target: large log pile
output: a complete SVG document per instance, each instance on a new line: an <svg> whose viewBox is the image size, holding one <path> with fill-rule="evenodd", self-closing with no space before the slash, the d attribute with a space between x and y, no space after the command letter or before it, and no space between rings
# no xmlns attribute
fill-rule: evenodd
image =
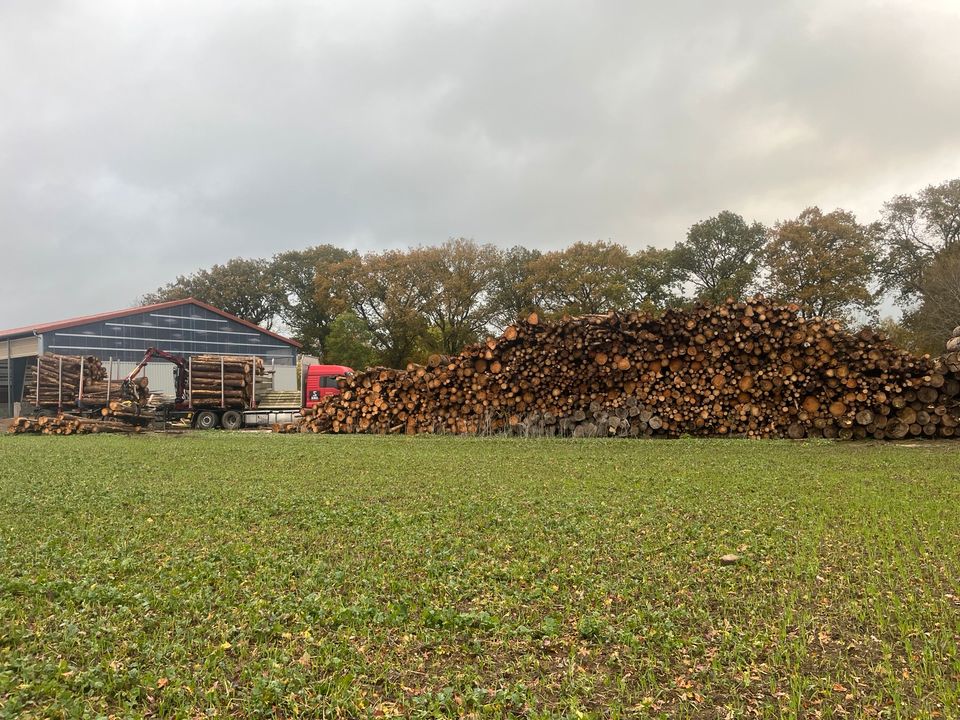
<svg viewBox="0 0 960 720"><path fill-rule="evenodd" d="M260 381L264 378L264 366L261 358L237 356L199 355L192 358L190 364L190 390L193 407L227 407L238 408L251 407L257 394L263 391Z"/></svg>
<svg viewBox="0 0 960 720"><path fill-rule="evenodd" d="M583 316L545 324L535 315L506 329L501 337L466 347L458 357L432 356L426 366L410 366L405 370L374 368L340 381L341 393L307 412L302 423L275 428L283 432L476 433L507 431L528 434L591 436L710 435L714 436L863 438L954 437L960 416L960 366L956 351L937 360L904 352L873 331L846 332L837 321L801 318L796 306L774 305L757 297L749 302L668 311L661 315L635 313Z"/></svg>

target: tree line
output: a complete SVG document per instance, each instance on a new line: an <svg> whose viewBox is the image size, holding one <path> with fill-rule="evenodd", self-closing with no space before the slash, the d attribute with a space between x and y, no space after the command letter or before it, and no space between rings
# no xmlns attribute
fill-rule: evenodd
<svg viewBox="0 0 960 720"><path fill-rule="evenodd" d="M862 225L851 212L839 209L827 213L814 206L769 228L728 210L698 223L671 249L646 248L636 251L610 241L578 242L564 249L544 252L520 246L504 249L463 238L450 239L440 245L361 254L331 245L321 245L261 259L236 258L179 278L142 298L143 304L192 296L266 328L281 326L304 345L305 352L354 367L377 364L401 367L434 352L451 353L535 310L545 316L574 315L638 308L654 311L699 301L720 302L762 293L776 300L798 303L806 314L836 317L858 324L877 323L880 303L889 296L905 311L899 324L888 318L880 325L899 342L917 351L936 352L960 318L960 178L928 187L914 195L899 195L883 205L878 221Z"/></svg>

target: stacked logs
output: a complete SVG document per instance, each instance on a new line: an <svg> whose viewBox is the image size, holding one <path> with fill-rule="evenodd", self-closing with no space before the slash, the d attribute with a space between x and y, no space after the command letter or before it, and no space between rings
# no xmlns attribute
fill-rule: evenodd
<svg viewBox="0 0 960 720"><path fill-rule="evenodd" d="M91 387L99 388L100 384L105 385L106 371L98 358L60 355L48 353L38 358L37 362L29 364L25 372L23 400L41 408L75 408L81 391L81 374L84 394Z"/></svg>
<svg viewBox="0 0 960 720"><path fill-rule="evenodd" d="M140 432L141 428L127 424L97 420L91 420L65 414L54 416L42 416L36 419L23 417L16 417L8 429L8 434L28 434L65 435L103 433L121 433Z"/></svg>
<svg viewBox="0 0 960 720"><path fill-rule="evenodd" d="M130 424L142 426L148 426L157 418L156 414L153 410L145 408L139 400L124 400L116 399L111 401L100 410L101 417L107 420L114 420Z"/></svg>
<svg viewBox="0 0 960 720"><path fill-rule="evenodd" d="M952 373L960 373L960 326L956 326L946 344L946 352L939 360L947 372Z"/></svg>
<svg viewBox="0 0 960 720"><path fill-rule="evenodd" d="M145 406L149 398L149 379L145 377L139 377L129 382L124 389L123 380L105 378L107 379L92 381L84 384L81 402L86 407L105 407L117 400L124 397Z"/></svg>
<svg viewBox="0 0 960 720"><path fill-rule="evenodd" d="M536 314L506 329L501 337L466 347L458 357L432 356L425 366L411 365L404 371L378 367L339 381L342 393L307 411L299 425L276 426L279 432L465 433L506 432L536 435L609 436L708 436L865 438L954 437L960 416L960 365L956 354L935 360L903 351L874 331L846 332L837 321L802 317L795 305L774 305L759 297L746 302L668 311L658 316L637 312L565 318L555 323L542 323Z"/></svg>
<svg viewBox="0 0 960 720"><path fill-rule="evenodd" d="M261 358L237 356L199 355L191 358L190 375L190 390L193 407L251 407L257 393L257 384L264 376L264 366Z"/></svg>

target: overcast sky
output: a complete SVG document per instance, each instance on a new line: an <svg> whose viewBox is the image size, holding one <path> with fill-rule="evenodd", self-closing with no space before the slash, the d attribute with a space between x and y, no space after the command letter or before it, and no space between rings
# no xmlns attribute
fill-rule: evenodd
<svg viewBox="0 0 960 720"><path fill-rule="evenodd" d="M0 328L125 307L173 277L237 256L256 257L327 242L361 250L436 243L457 235L506 246L560 247L578 240L610 239L634 248L672 245L695 222L726 208L769 224L809 206L846 207L869 221L890 196L960 175L960 0L746 0L569 2L565 0L338 2L158 0L1 0L0 5L0 243L2 250Z"/></svg>

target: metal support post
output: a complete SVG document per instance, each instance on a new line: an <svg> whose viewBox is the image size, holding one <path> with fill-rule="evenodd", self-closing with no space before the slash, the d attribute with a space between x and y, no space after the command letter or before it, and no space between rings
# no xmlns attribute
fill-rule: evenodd
<svg viewBox="0 0 960 720"><path fill-rule="evenodd" d="M8 415L13 416L12 384L12 378L13 368L11 354L11 342L9 337L6 342L7 346L7 393Z"/></svg>
<svg viewBox="0 0 960 720"><path fill-rule="evenodd" d="M257 372L256 357L252 355L252 390L251 399L252 397L251 408L255 410L257 406L256 399L256 390Z"/></svg>

